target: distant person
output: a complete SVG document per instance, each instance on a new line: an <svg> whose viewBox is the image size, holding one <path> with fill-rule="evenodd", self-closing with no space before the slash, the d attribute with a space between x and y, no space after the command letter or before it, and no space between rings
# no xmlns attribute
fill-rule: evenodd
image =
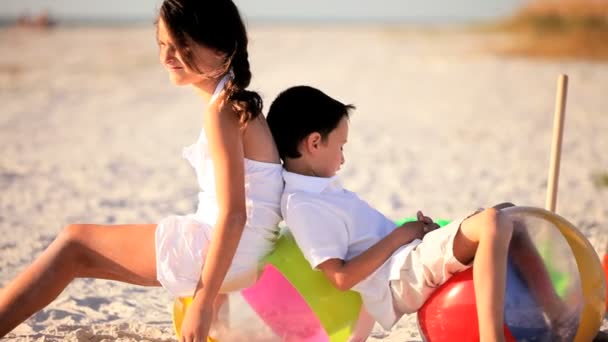
<svg viewBox="0 0 608 342"><path fill-rule="evenodd" d="M166 69L172 82L177 85L193 85L200 97L203 127L195 144L184 149L183 153L195 170L201 189L197 212L184 216L170 216L157 223L107 226L90 224L74 224L67 226L39 257L0 292L0 337L5 335L20 323L53 301L73 279L81 277L111 279L144 286L164 286L173 296L195 296L186 314L180 331L184 341L206 341L216 308L227 298L224 293L252 285L258 276L258 261L273 248L278 232L280 218L280 199L283 189L282 168L276 147L262 111L262 100L258 94L247 89L252 76L248 59L248 40L245 27L235 4L229 0L202 1L192 0L165 0L161 5L156 28L161 63Z"/></svg>
<svg viewBox="0 0 608 342"><path fill-rule="evenodd" d="M39 15L33 16L25 15L25 14L18 17L16 22L19 27L39 28L44 29L49 28L55 25L56 21L52 19L48 11L44 9Z"/></svg>
<svg viewBox="0 0 608 342"><path fill-rule="evenodd" d="M343 149L348 140L349 130L348 117L354 106L345 105L312 87L299 86L286 89L272 103L267 118L285 168L283 173L285 188L281 203L283 217L305 257L313 268L320 270L339 291L352 289L362 296L363 310L351 341L364 341L371 330L374 320L386 329L390 329L402 315L416 312L435 290L454 274L465 270L473 264L480 337L481 341L504 341L504 313L507 255L510 243L515 244L516 260L538 264L538 273L524 275L553 322L574 317L554 290L524 227L500 210L513 204L506 203L474 213L465 218L455 220L441 229L429 218L418 212L416 221L396 227L394 223L355 194L343 188L336 174L345 160ZM556 340L569 341L569 336L556 336Z"/></svg>

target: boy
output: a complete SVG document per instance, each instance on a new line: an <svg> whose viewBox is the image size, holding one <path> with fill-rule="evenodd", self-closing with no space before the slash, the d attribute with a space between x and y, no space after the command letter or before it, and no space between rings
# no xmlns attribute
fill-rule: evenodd
<svg viewBox="0 0 608 342"><path fill-rule="evenodd" d="M281 205L283 217L298 244L312 267L322 271L332 284L341 290L353 289L361 294L365 310L385 329L390 329L402 315L417 311L434 290L455 273L474 265L480 341L504 341L503 315L507 254L514 228L513 222L497 208L486 209L462 220L457 220L438 230L430 218L418 213L418 220L396 228L394 223L354 194L342 188L336 175L344 161L342 149L348 138L348 116L353 106L340 103L318 90L307 86L297 86L282 92L271 105L267 120L284 164L285 189ZM557 308L557 300L549 304Z"/></svg>

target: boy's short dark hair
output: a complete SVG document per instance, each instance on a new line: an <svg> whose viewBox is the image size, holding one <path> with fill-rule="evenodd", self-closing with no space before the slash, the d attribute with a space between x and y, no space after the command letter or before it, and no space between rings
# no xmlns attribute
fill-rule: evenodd
<svg viewBox="0 0 608 342"><path fill-rule="evenodd" d="M276 144L281 159L285 161L286 158L297 158L301 156L298 150L299 143L311 133L318 132L324 140L338 125L341 119L350 115L349 111L356 108L352 105L346 105L334 99L317 89L309 86L296 86L287 89L280 93L271 105L267 117L267 121Z"/></svg>

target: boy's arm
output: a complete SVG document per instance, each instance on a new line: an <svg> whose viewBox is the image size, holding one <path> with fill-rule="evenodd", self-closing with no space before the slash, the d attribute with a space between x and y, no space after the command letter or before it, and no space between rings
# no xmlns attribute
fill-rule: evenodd
<svg viewBox="0 0 608 342"><path fill-rule="evenodd" d="M350 260L346 261L336 258L327 260L317 266L325 275L336 288L342 291L350 290L352 287L366 278L379 268L391 257L394 252L402 246L416 239L421 239L428 232L429 226L419 220L412 222L408 222L393 230L391 233L362 253Z"/></svg>

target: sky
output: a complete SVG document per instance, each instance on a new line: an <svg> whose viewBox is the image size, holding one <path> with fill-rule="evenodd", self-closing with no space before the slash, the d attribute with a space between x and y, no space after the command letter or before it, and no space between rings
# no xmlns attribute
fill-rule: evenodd
<svg viewBox="0 0 608 342"><path fill-rule="evenodd" d="M251 21L361 21L384 22L413 22L417 23L451 21L463 22L497 18L507 16L527 0L234 0L244 16ZM153 18L161 0L3 0L0 9L0 17L15 17L25 13L34 14L46 9L55 18L118 20L145 20Z"/></svg>

